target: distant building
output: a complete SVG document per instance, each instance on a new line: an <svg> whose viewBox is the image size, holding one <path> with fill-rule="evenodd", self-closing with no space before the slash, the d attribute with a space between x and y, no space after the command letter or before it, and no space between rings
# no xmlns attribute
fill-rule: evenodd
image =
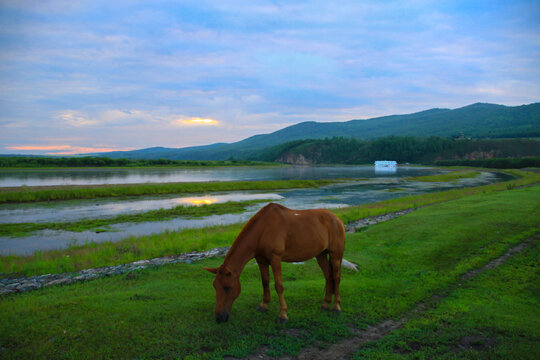
<svg viewBox="0 0 540 360"><path fill-rule="evenodd" d="M397 162L395 161L376 161L375 160L374 165L376 168L393 168L397 167Z"/></svg>

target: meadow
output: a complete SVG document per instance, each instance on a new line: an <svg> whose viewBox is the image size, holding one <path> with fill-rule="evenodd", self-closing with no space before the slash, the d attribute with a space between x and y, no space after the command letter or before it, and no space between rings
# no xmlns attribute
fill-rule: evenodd
<svg viewBox="0 0 540 360"><path fill-rule="evenodd" d="M254 312L262 294L257 266L248 263L241 278L243 292L235 303L229 323L217 324L213 317L214 294L211 275L202 270L203 266L218 266L223 259L208 259L197 263L169 265L83 283L6 296L0 300L0 358L144 358L171 357L191 359L220 359L226 356L243 357L255 352L268 356L296 355L304 347L326 348L331 344L352 336L355 329L364 329L387 319L399 319L422 301L432 303L427 311L411 316L402 328L379 340L358 348L355 358L407 357L412 358L534 358L539 351L538 280L535 275L539 251L536 240L523 252L514 256L498 268L487 270L471 281L459 286L462 275L501 255L510 247L538 235L540 187L536 185L519 188L521 178L510 184L496 184L460 193L454 191L436 199L412 199L415 205L433 203L409 214L347 236L345 258L360 265L358 273L344 269L341 288L343 313L339 315L319 311L325 281L315 261L311 260L302 265L283 264L285 294L289 307L289 324L275 324L279 306L274 293L269 313ZM238 229L231 227L218 232L217 238L230 242ZM373 204L372 208L358 211L375 211L388 205ZM433 302L433 294L440 294L439 301Z"/></svg>
<svg viewBox="0 0 540 360"><path fill-rule="evenodd" d="M171 194L198 193L225 191L269 190L318 187L334 183L340 180L262 180L260 181L236 181L202 182L159 183L141 184L97 185L79 185L5 188L0 190L0 203L12 203L35 202L54 201L80 199L111 198L133 196Z"/></svg>
<svg viewBox="0 0 540 360"><path fill-rule="evenodd" d="M38 156L25 157L23 156L0 156L0 168L5 169L33 169L37 168L44 169L73 168L112 168L127 167L131 168L150 167L199 167L250 166L284 166L279 164L259 161L239 160L210 160L206 161L194 160L147 159L130 159L122 158L116 159L104 157L94 157L90 156L76 157L60 157Z"/></svg>
<svg viewBox="0 0 540 360"><path fill-rule="evenodd" d="M118 265L128 262L198 250L204 250L229 245L241 229L243 224L212 227L201 229L188 229L142 236L132 236L116 242L87 243L83 245L73 245L61 250L37 251L30 256L16 255L0 255L0 277L15 276L30 276L50 273L71 272L93 267ZM465 188L398 198L381 202L331 210L347 224L362 218L449 201L476 194L486 194L508 190L540 181L540 174L517 170L507 171L517 178L511 181L482 186ZM82 229L97 226L96 220L87 220L75 223L61 223L57 226L77 228L79 225ZM156 214L167 213L169 210L158 210L136 215L121 215L135 219L139 216L156 219ZM224 212L230 205L214 204L205 208L178 211L205 211L223 207ZM241 203L231 204L229 209L242 207ZM102 220L111 224L114 218ZM6 229L16 234L16 228ZM28 226L41 226L41 224L31 224ZM17 227L17 223L6 227L12 226Z"/></svg>
<svg viewBox="0 0 540 360"><path fill-rule="evenodd" d="M427 176L410 177L406 179L411 180L427 182L442 182L455 181L460 179L471 178L478 176L481 173L477 171L467 171L464 170L460 171L454 171L443 174Z"/></svg>

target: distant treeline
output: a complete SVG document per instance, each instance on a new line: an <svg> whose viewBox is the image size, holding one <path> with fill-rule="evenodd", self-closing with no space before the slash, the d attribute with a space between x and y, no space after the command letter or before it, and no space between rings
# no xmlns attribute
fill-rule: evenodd
<svg viewBox="0 0 540 360"><path fill-rule="evenodd" d="M338 164L354 164L371 163L377 160L394 160L400 163L409 163L432 164L441 160L480 160L494 158L515 158L540 156L540 142L536 140L525 139L487 140L461 140L448 138L432 137L425 138L392 136L369 141L363 141L352 138L338 137L314 140L299 140L286 143L270 148L255 159L259 160L291 163Z"/></svg>
<svg viewBox="0 0 540 360"><path fill-rule="evenodd" d="M226 160L206 161L184 160L152 159L114 159L103 157L44 157L38 156L28 157L11 156L7 157L0 157L0 167L23 168L67 167L136 167L159 166L249 166L263 164L261 162L246 160Z"/></svg>
<svg viewBox="0 0 540 360"><path fill-rule="evenodd" d="M540 167L540 157L533 157L529 158L499 158L479 160L442 160L434 162L438 166L467 166L487 168L510 169L518 169L530 167Z"/></svg>

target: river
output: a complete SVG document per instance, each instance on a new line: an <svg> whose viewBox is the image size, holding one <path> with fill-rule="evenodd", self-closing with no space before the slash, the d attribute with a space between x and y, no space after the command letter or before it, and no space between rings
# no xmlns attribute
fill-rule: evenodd
<svg viewBox="0 0 540 360"><path fill-rule="evenodd" d="M125 180L148 179L153 182L188 181L247 180L300 179L327 179L344 178L348 181L313 189L299 189L263 192L242 192L234 191L223 193L128 197L119 199L98 199L26 204L0 204L0 223L41 222L61 222L110 217L181 205L194 205L256 199L278 202L290 208L334 208L376 202L398 197L461 187L483 185L508 179L507 175L491 172L483 172L475 178L449 183L430 183L408 180L406 177L442 173L437 169L412 167L401 167L395 170L376 172L372 166L334 166L330 167L278 167L256 168L218 168L198 170L186 169L129 169L124 172ZM267 202L250 206L247 211L241 214L216 215L198 219L179 218L163 221L115 224L110 226L111 232L98 232L92 231L76 232L45 230L22 237L0 237L0 254L28 254L38 250L61 248L71 244L79 244L87 242L117 241L130 236L146 235L185 228L194 228L244 222ZM81 176L86 172L62 170L54 176L48 171L24 172L28 182L41 185L119 183L121 177L115 175L116 169L101 176L95 171L86 173L88 177ZM19 186L14 183L15 176L4 176L4 186Z"/></svg>
<svg viewBox="0 0 540 360"><path fill-rule="evenodd" d="M373 166L284 166L252 167L244 166L242 167L180 168L131 168L49 169L7 170L0 171L0 187L39 186L72 185L130 184L139 183L195 182L224 181L236 181L310 179L363 178L417 176L437 173L441 171L428 168L412 167L400 167L395 171L375 171Z"/></svg>

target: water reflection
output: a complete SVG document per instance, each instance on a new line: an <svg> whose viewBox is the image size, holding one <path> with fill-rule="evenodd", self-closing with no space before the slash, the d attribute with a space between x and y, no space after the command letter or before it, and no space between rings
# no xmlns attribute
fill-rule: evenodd
<svg viewBox="0 0 540 360"><path fill-rule="evenodd" d="M384 174L393 174L397 173L397 168L395 167L387 167L377 166L379 167L374 167L374 170L375 174L379 175Z"/></svg>
<svg viewBox="0 0 540 360"><path fill-rule="evenodd" d="M283 197L277 193L233 192L232 193L195 197L191 196L181 197L174 195L154 197L140 197L121 199L99 199L30 204L6 204L0 205L0 223L20 223L69 222L91 218L95 219L112 217L123 214L134 214L146 211L160 209L169 209L180 205L189 206L236 201L256 200L265 199L269 201L281 200Z"/></svg>
<svg viewBox="0 0 540 360"><path fill-rule="evenodd" d="M65 169L43 170L0 170L0 187L37 186L72 185L126 184L141 183L228 181L250 180L248 181L262 180L316 179L355 178L371 178L379 176L416 176L438 174L439 170L427 168L399 167L392 173L377 173L372 166L286 166L282 167L235 167L202 169L172 168L158 169L154 168L124 169Z"/></svg>
<svg viewBox="0 0 540 360"><path fill-rule="evenodd" d="M217 202L218 200L215 198L184 198L186 199L182 199L182 203L186 203L185 204L198 206L205 205L209 205Z"/></svg>

